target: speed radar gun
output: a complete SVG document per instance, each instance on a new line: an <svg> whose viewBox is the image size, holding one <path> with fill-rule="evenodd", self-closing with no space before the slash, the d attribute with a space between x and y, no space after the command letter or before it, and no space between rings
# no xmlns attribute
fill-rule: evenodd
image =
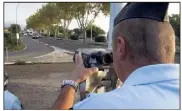
<svg viewBox="0 0 182 111"><path fill-rule="evenodd" d="M109 74L109 69L113 68L112 67L112 64L113 60L112 53L110 50L104 49L88 48L84 48L82 49L78 49L75 53L73 59L74 63L75 61L75 55L80 52L81 52L84 65L86 68L97 67L99 68L99 71L95 74L94 74L88 78L88 79L81 83L79 85L80 99L82 100L86 97L88 93L101 93L109 91L116 88L117 77L116 77L115 73Z"/></svg>
<svg viewBox="0 0 182 111"><path fill-rule="evenodd" d="M86 68L94 67L98 67L99 69L99 70L96 74L92 74L88 79L81 83L80 83L79 87L80 95L80 100L82 100L87 97L87 94L90 93L101 93L110 91L116 88L121 85L121 81L119 81L112 66L113 59L112 54L112 33L114 24L114 20L117 15L126 4L127 3L110 3L110 19L108 41L108 48L106 49L87 48L83 49L77 49L75 53L81 52L82 54L83 61ZM73 60L75 61L75 56L74 54Z"/></svg>

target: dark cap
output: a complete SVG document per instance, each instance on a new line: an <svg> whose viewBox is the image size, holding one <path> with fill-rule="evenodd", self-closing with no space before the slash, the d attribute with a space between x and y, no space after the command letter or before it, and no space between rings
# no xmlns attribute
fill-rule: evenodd
<svg viewBox="0 0 182 111"><path fill-rule="evenodd" d="M144 2L140 3L127 3L127 4L118 14L115 18L114 21L114 26L115 26L120 22L126 19L135 18L144 18L151 19L163 22L166 21L168 22L169 20L167 12L169 3L167 2Z"/></svg>

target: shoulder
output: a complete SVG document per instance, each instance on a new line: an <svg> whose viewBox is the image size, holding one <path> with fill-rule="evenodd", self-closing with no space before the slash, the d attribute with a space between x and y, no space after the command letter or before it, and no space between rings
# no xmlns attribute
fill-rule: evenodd
<svg viewBox="0 0 182 111"><path fill-rule="evenodd" d="M93 93L89 94L89 96L84 100L80 102L73 106L75 107L72 108L77 109L120 109L125 106L126 101L128 101L128 98L132 98L131 95L131 93L127 93L132 91L128 91L131 89L126 88L118 88L120 89L116 89L110 92L108 92L101 94L95 94Z"/></svg>
<svg viewBox="0 0 182 111"><path fill-rule="evenodd" d="M11 110L14 109L19 109L20 111L21 107L21 103L17 97L10 92L8 91L4 91L4 99L5 109Z"/></svg>

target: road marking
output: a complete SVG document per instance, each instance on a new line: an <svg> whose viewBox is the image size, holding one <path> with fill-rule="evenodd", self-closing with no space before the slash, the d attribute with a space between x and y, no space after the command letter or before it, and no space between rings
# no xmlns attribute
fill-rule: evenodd
<svg viewBox="0 0 182 111"><path fill-rule="evenodd" d="M47 45L49 44L44 44Z"/></svg>
<svg viewBox="0 0 182 111"><path fill-rule="evenodd" d="M34 40L33 41L38 42L40 41L36 40L32 39Z"/></svg>
<svg viewBox="0 0 182 111"><path fill-rule="evenodd" d="M32 58L37 58L35 59L40 58L53 54L51 53L55 53L56 49L55 50L54 46L49 46L52 47L54 51L51 52L40 56L34 57Z"/></svg>
<svg viewBox="0 0 182 111"><path fill-rule="evenodd" d="M38 42L41 43L43 42Z"/></svg>

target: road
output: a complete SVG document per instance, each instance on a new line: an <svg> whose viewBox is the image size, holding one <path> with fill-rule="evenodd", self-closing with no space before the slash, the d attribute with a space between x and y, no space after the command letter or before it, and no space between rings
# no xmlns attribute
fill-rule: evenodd
<svg viewBox="0 0 182 111"><path fill-rule="evenodd" d="M107 46L102 45L90 44L79 41L73 41L61 40L57 40L53 38L42 38L38 40L44 43L58 47L64 49L71 51L73 51L73 52L77 50L75 49L82 48L107 48ZM180 63L180 55L178 52L175 57L175 63Z"/></svg>
<svg viewBox="0 0 182 111"><path fill-rule="evenodd" d="M43 55L49 53L55 50L53 48L49 46L44 44L45 43L40 43L35 40L34 40L29 36L23 36L21 37L23 41L27 46L28 47L24 50L20 51L10 52L8 53L9 57L9 60L14 60L27 58Z"/></svg>
<svg viewBox="0 0 182 111"><path fill-rule="evenodd" d="M62 80L67 79L69 79L69 75L71 71L75 68L75 64L73 63L62 63L60 64L44 64L24 65L9 65L5 66L5 71L8 73L9 77L8 90L10 91L18 97L26 110L38 110L42 109L43 110L47 110L51 108L57 97L59 93L61 88L61 84ZM76 102L80 99L79 98L78 92L76 92L76 98L75 102Z"/></svg>
<svg viewBox="0 0 182 111"><path fill-rule="evenodd" d="M75 49L82 48L106 48L107 46L100 45L90 44L85 43L80 41L75 41L61 40L57 40L53 38L45 39L47 38L43 38L39 39L39 41L44 43L58 47L64 49L71 51L73 51L73 52L77 50Z"/></svg>

